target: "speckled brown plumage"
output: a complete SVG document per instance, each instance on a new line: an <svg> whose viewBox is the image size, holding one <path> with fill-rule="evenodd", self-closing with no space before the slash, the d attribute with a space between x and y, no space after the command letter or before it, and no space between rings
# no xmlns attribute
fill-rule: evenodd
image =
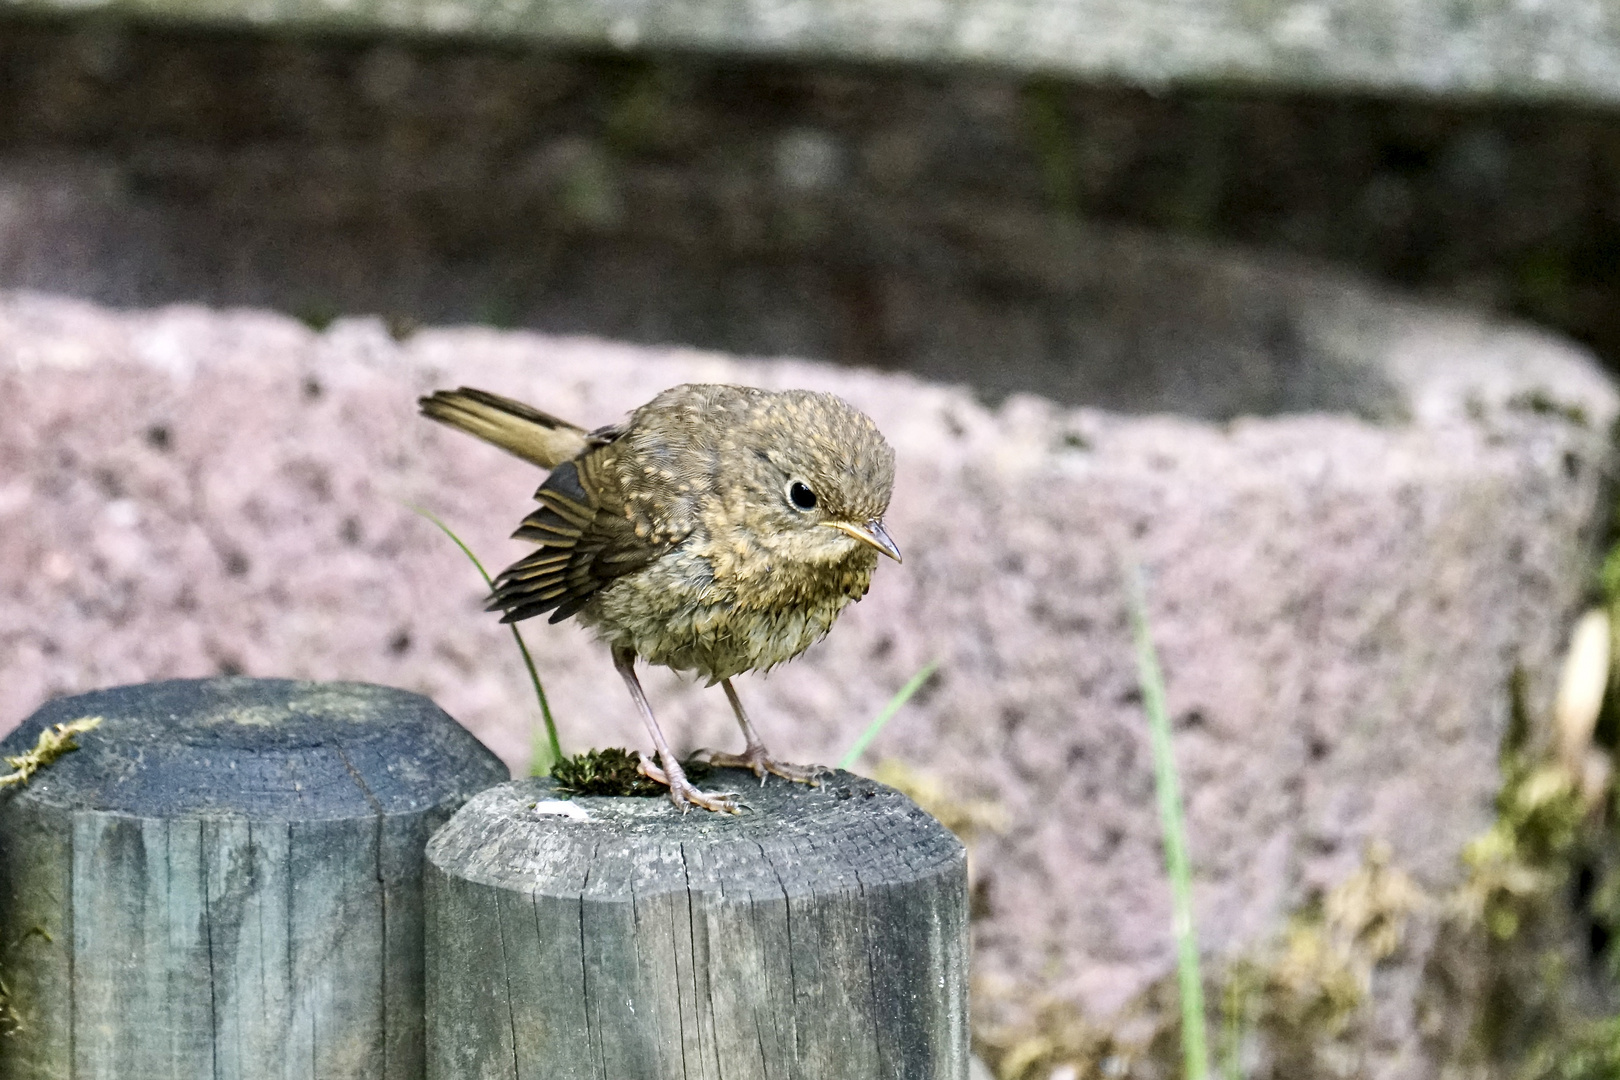
<svg viewBox="0 0 1620 1080"><path fill-rule="evenodd" d="M690 384L666 390L618 425L589 432L519 403L477 390L442 391L422 400L423 412L552 471L535 495L540 505L514 533L539 547L498 575L491 605L509 622L549 613L552 622L575 616L609 645L663 759L662 770L647 765L648 773L669 782L674 802L734 811L733 801L691 789L669 751L632 671L635 657L723 683L748 743L744 755L711 755L717 764L742 764L797 780L809 780L816 770L774 762L764 750L730 684L730 677L790 660L827 633L842 608L866 593L880 552L900 558L881 525L893 485L893 452L868 417L831 395L807 391L772 392L741 386Z"/></svg>

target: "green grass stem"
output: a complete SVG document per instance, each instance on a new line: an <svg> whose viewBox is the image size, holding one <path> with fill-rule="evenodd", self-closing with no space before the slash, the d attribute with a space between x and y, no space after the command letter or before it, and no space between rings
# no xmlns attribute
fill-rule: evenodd
<svg viewBox="0 0 1620 1080"><path fill-rule="evenodd" d="M1197 940L1192 916L1190 873L1184 838L1182 807L1172 745L1164 683L1149 624L1141 570L1131 561L1125 567L1129 606L1142 696L1149 723L1156 789L1171 894L1182 1024L1185 1080L1204 1080L1208 1075L1207 1034Z"/></svg>
<svg viewBox="0 0 1620 1080"><path fill-rule="evenodd" d="M556 726L536 665L517 626L508 624L524 662L542 714L548 745L535 747L529 774L540 776L549 774L551 766L563 758ZM494 581L478 558L453 530L436 515L425 508L413 506L411 508L438 527L461 550L477 569L489 589L494 590Z"/></svg>
<svg viewBox="0 0 1620 1080"><path fill-rule="evenodd" d="M893 696L855 741L838 764L838 769L849 770L898 711L928 680L940 666L940 661L936 659L928 663L898 691Z"/></svg>

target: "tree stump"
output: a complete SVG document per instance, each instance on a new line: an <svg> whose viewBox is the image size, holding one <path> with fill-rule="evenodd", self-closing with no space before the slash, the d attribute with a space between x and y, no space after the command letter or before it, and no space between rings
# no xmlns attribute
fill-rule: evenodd
<svg viewBox="0 0 1620 1080"><path fill-rule="evenodd" d="M0 1077L147 1080L179 1078L409 1078L423 1075L422 853L427 838L470 794L508 777L500 762L427 698L371 685L231 678L166 682L107 690L50 702L0 745L10 755L26 749L45 725L98 715L105 721L24 788L0 799L0 975L10 996L9 1035L0 1042Z"/></svg>
<svg viewBox="0 0 1620 1080"><path fill-rule="evenodd" d="M433 1080L472 1077L524 1080L836 1080L965 1080L968 1066L966 861L959 841L897 791L842 772L813 789L773 779L763 787L748 773L719 769L704 786L741 792L749 807L742 816L677 811L663 798L578 798L561 801L551 780L525 780L502 785L474 797L428 844L426 871L428 1076Z"/></svg>

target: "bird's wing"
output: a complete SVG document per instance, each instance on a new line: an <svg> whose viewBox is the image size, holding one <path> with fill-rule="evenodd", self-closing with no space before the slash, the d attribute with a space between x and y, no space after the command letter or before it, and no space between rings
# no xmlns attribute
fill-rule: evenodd
<svg viewBox="0 0 1620 1080"><path fill-rule="evenodd" d="M421 412L430 418L473 435L537 465L550 469L577 456L602 440L599 432L588 434L581 428L517 401L484 391L463 387L453 391L441 390L419 400Z"/></svg>
<svg viewBox="0 0 1620 1080"><path fill-rule="evenodd" d="M541 506L525 519L513 537L538 542L538 549L499 574L489 608L504 611L503 622L514 622L550 611L553 624L574 614L599 590L617 578L642 568L675 545L667 534L654 540L638 535L634 522L627 515L614 460L616 448L604 441L577 459L557 465L535 495Z"/></svg>

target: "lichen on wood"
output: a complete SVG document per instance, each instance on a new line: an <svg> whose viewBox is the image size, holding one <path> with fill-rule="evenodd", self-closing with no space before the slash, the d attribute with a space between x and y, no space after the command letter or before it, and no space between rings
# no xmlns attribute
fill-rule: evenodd
<svg viewBox="0 0 1620 1080"><path fill-rule="evenodd" d="M24 786L37 771L50 765L64 754L80 748L75 736L94 730L103 722L101 716L88 716L76 720L54 724L41 731L33 748L22 754L5 756L4 761L13 770L0 776L0 790ZM13 1006L12 992L0 974L0 1036L9 1035L17 1029L19 1022ZM42 926L30 928L29 935L37 934L49 942L52 936Z"/></svg>
<svg viewBox="0 0 1620 1080"><path fill-rule="evenodd" d="M13 770L0 776L0 789L26 785L31 777L40 769L48 766L64 754L80 748L75 736L93 730L103 722L101 716L89 716L72 721L54 724L41 732L33 748L20 755L5 756L4 761Z"/></svg>

